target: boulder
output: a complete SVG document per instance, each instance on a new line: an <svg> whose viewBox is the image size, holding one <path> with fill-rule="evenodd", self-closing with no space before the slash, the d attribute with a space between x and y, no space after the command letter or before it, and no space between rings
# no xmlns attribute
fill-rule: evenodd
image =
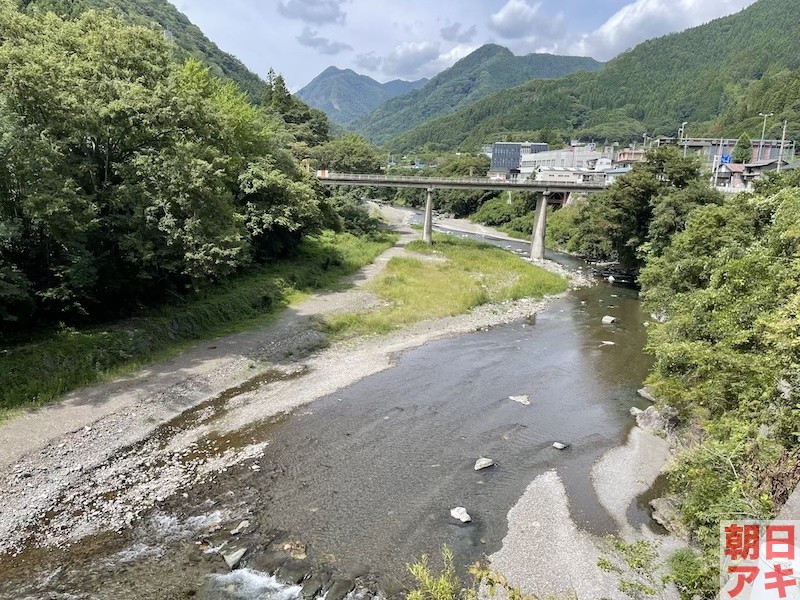
<svg viewBox="0 0 800 600"><path fill-rule="evenodd" d="M636 407L631 407L630 409L630 413L633 417L637 417L644 412L644 411Z"/></svg>
<svg viewBox="0 0 800 600"><path fill-rule="evenodd" d="M565 449L570 445L564 443L558 442L554 442L552 446L554 448L559 450L563 450Z"/></svg>
<svg viewBox="0 0 800 600"><path fill-rule="evenodd" d="M230 550L224 551L220 553L223 558L230 569L233 570L237 567L239 563L246 553L248 549L244 548L237 549L231 548Z"/></svg>
<svg viewBox="0 0 800 600"><path fill-rule="evenodd" d="M638 395L644 399L652 403L656 403L656 398L653 396L652 389L647 386L637 390Z"/></svg>
<svg viewBox="0 0 800 600"><path fill-rule="evenodd" d="M451 509L450 514L453 518L465 523L471 522L471 518L464 507L458 507Z"/></svg>
<svg viewBox="0 0 800 600"><path fill-rule="evenodd" d="M476 462L474 466L474 470L477 471L494 466L496 464L494 460L488 458L480 457Z"/></svg>
<svg viewBox="0 0 800 600"><path fill-rule="evenodd" d="M641 428L655 432L665 431L668 423L666 418L652 405L645 410L640 412L636 417L637 425Z"/></svg>
<svg viewBox="0 0 800 600"><path fill-rule="evenodd" d="M331 583L330 587L325 591L325 600L343 600L355 587L354 581L347 579L336 579Z"/></svg>
<svg viewBox="0 0 800 600"><path fill-rule="evenodd" d="M670 532L681 538L687 539L691 536L686 526L682 523L680 512L674 501L670 498L656 498L649 503L653 511L652 518L663 527Z"/></svg>
<svg viewBox="0 0 800 600"><path fill-rule="evenodd" d="M617 321L616 317L610 316L607 315L602 318L602 322L604 325L608 325L613 324Z"/></svg>
<svg viewBox="0 0 800 600"><path fill-rule="evenodd" d="M248 520L242 520L236 528L230 531L231 536L232 535L237 535L245 530L249 527L250 523Z"/></svg>

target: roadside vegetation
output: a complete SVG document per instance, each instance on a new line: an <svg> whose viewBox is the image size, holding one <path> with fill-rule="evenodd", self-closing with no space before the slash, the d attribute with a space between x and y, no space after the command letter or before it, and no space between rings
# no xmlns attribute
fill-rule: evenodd
<svg viewBox="0 0 800 600"><path fill-rule="evenodd" d="M461 314L486 303L539 297L562 292L568 287L565 279L524 261L510 253L490 245L439 234L435 234L433 247L416 241L408 245L410 256L392 258L383 273L368 286L386 305L374 310L328 317L323 324L328 332L338 336L381 334L415 322Z"/></svg>
<svg viewBox="0 0 800 600"><path fill-rule="evenodd" d="M381 233L358 237L345 233L326 232L320 235L306 238L293 256L231 279L223 285L183 298L177 298L165 305L113 324L84 328L64 326L53 330L40 331L33 341L0 350L0 419L12 409L37 406L80 386L95 382L106 377L132 371L144 364L173 355L192 342L269 323L288 305L303 298L305 294L323 289L338 289L343 285L342 278L367 264L396 241L395 234Z"/></svg>

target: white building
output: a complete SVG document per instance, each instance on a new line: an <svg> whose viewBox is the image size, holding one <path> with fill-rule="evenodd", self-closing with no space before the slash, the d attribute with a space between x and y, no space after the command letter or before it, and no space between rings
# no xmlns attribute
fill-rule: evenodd
<svg viewBox="0 0 800 600"><path fill-rule="evenodd" d="M527 154L522 154L520 161L520 178L531 178L536 169L543 167L573 168L600 171L611 170L614 157L614 148L608 147L599 150L595 144L589 144L582 146L573 146L560 150L542 152Z"/></svg>
<svg viewBox="0 0 800 600"><path fill-rule="evenodd" d="M535 169L532 175L535 180L548 183L554 183L581 184L585 183L596 184L604 184L606 179L605 173L586 168L555 167L543 166Z"/></svg>

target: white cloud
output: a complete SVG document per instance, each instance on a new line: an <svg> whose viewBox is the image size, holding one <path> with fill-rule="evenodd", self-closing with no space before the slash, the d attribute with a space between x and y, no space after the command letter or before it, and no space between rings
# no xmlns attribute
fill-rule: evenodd
<svg viewBox="0 0 800 600"><path fill-rule="evenodd" d="M283 17L298 19L305 22L317 24L344 23L347 14L342 9L343 0L280 0L277 5L278 11Z"/></svg>
<svg viewBox="0 0 800 600"><path fill-rule="evenodd" d="M399 45L387 56L383 60L383 71L388 75L410 76L415 74L424 66L439 57L439 43L427 42L405 42Z"/></svg>
<svg viewBox="0 0 800 600"><path fill-rule="evenodd" d="M461 23L456 22L439 30L443 39L450 42L463 43L468 43L472 41L477 33L477 29L475 25L473 25L468 29L462 31L462 27Z"/></svg>
<svg viewBox="0 0 800 600"><path fill-rule="evenodd" d="M560 44L555 48L560 51L566 51L571 54L591 56L600 60L607 60L628 49L648 39L702 24L721 16L733 13L753 3L756 0L636 0L622 8L597 29L570 43Z"/></svg>
<svg viewBox="0 0 800 600"><path fill-rule="evenodd" d="M300 35L295 38L301 45L315 49L322 54L329 55L335 55L345 50L352 50L352 47L348 44L331 40L321 36L314 30L306 26Z"/></svg>
<svg viewBox="0 0 800 600"><path fill-rule="evenodd" d="M367 53L358 54L354 61L357 66L371 72L379 70L383 62L382 58L376 55L374 51Z"/></svg>
<svg viewBox="0 0 800 600"><path fill-rule="evenodd" d="M530 4L525 0L509 0L500 10L489 17L489 28L504 38L509 39L519 39L524 38L533 39L557 36L564 32L564 18L562 13L558 13L551 17L540 13L541 2Z"/></svg>

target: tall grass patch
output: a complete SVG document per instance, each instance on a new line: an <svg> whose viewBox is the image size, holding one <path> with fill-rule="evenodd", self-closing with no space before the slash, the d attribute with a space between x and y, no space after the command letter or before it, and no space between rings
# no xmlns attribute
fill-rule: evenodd
<svg viewBox="0 0 800 600"><path fill-rule="evenodd" d="M525 298L539 298L564 291L567 287L566 279L524 261L510 253L486 244L436 234L433 247L418 241L408 245L411 256L393 258L388 264L383 274L368 286L384 301L385 306L375 310L331 316L323 324L329 332L339 336L387 333L404 325L420 321L462 314L482 304Z"/></svg>

